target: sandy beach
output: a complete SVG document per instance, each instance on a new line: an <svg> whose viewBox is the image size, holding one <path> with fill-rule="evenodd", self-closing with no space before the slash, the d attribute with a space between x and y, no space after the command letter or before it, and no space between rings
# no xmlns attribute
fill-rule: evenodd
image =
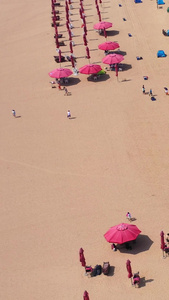
<svg viewBox="0 0 169 300"><path fill-rule="evenodd" d="M108 34L107 40L119 42L121 51L125 52L124 63L129 66L127 70L119 72L118 81L113 71L107 71L107 80L95 81L87 81L87 75L70 76L70 83L67 87L72 96L64 96L64 92L51 87L48 73L59 66L52 57L57 54L53 36L55 31L51 26L51 2L43 0L22 2L17 0L8 3L2 0L0 5L1 9L0 29L1 41L1 66L0 79L1 101L0 136L1 141L0 154L1 161L0 168L1 183L0 212L1 243L0 252L0 299L9 300L26 300L83 299L83 292L87 289L91 300L112 299L120 300L127 297L131 299L152 299L157 300L162 296L167 299L168 291L169 258L164 259L160 247L160 231L169 232L168 222L169 170L168 156L169 146L168 132L169 124L168 112L169 108L169 97L164 94L164 87L169 87L168 69L169 65L168 40L162 33L162 29L169 29L167 9L169 2L157 9L156 3L151 0L136 4L132 1L114 1L104 0L100 6L102 21L113 22L113 27L107 30ZM109 243L105 241L104 234L109 228L126 220L127 210L135 219L133 223L142 231L131 251L124 249L113 252ZM94 1L84 0L84 5L88 31L87 38L91 56L90 62L100 64L103 69L107 66L101 62L105 52L98 49L98 45L106 40L93 29L94 24L99 22ZM77 69L88 63L82 37L83 31L79 14L79 1L74 1L71 19L73 26L74 54L77 58ZM84 270L79 261L79 247L83 247L87 265L94 266L108 260L114 272L108 276L102 275L90 278L86 277ZM64 2L61 0L59 33L63 34L64 46L60 48L63 55L69 55L69 40L67 35ZM130 259L133 272L140 271L141 283L140 288L133 288L127 276L126 259ZM144 95L141 90L144 83L147 94L151 88L157 101L152 101L148 94ZM165 50L166 58L157 58L157 50ZM71 69L71 62L63 62L61 66ZM69 108L74 119L67 119L66 114ZM16 110L17 119L12 116L12 109ZM143 60L137 60L136 56L141 56ZM148 76L148 80L144 81L143 76Z"/></svg>

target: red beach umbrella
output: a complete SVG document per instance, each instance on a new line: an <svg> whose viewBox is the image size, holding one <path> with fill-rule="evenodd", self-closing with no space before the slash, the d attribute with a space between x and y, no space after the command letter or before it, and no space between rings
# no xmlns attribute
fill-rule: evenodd
<svg viewBox="0 0 169 300"><path fill-rule="evenodd" d="M75 68L75 62L73 56L72 55L70 56L71 60L72 68Z"/></svg>
<svg viewBox="0 0 169 300"><path fill-rule="evenodd" d="M71 30L69 28L68 32L69 36L69 41L73 41L72 40Z"/></svg>
<svg viewBox="0 0 169 300"><path fill-rule="evenodd" d="M59 68L57 69L56 69L48 73L50 77L55 78L62 78L70 76L70 75L74 73L69 69L65 68Z"/></svg>
<svg viewBox="0 0 169 300"><path fill-rule="evenodd" d="M86 52L87 56L86 54L88 60L89 58L90 60L90 54L89 49L90 48L86 47Z"/></svg>
<svg viewBox="0 0 169 300"><path fill-rule="evenodd" d="M84 26L85 27L83 27L85 35L87 35L87 28L85 23Z"/></svg>
<svg viewBox="0 0 169 300"><path fill-rule="evenodd" d="M56 34L55 38L56 48L59 48L60 47L58 39L58 36Z"/></svg>
<svg viewBox="0 0 169 300"><path fill-rule="evenodd" d="M86 265L86 260L85 262L84 252L83 248L80 248L79 253L79 258L82 265L84 268Z"/></svg>
<svg viewBox="0 0 169 300"><path fill-rule="evenodd" d="M131 262L132 261L128 260L127 259L126 266L128 273L128 278L132 278L133 274L132 275Z"/></svg>
<svg viewBox="0 0 169 300"><path fill-rule="evenodd" d="M162 230L160 234L161 238L161 248L163 251L166 246L164 240L164 232Z"/></svg>
<svg viewBox="0 0 169 300"><path fill-rule="evenodd" d="M70 30L69 25L69 21L66 21L66 24L67 30Z"/></svg>
<svg viewBox="0 0 169 300"><path fill-rule="evenodd" d="M85 74L95 74L102 70L101 66L99 65L91 64L87 64L89 65L86 65L80 68L79 71L80 73Z"/></svg>
<svg viewBox="0 0 169 300"><path fill-rule="evenodd" d="M89 300L89 295L87 291L85 291L83 295L83 300Z"/></svg>
<svg viewBox="0 0 169 300"><path fill-rule="evenodd" d="M101 22L101 14L99 10L98 14L99 18L99 22Z"/></svg>
<svg viewBox="0 0 169 300"><path fill-rule="evenodd" d="M62 58L61 53L61 52L60 48L58 52L59 56L59 62L61 63Z"/></svg>
<svg viewBox="0 0 169 300"><path fill-rule="evenodd" d="M70 52L73 53L73 46L71 40L69 44L70 48Z"/></svg>
<svg viewBox="0 0 169 300"><path fill-rule="evenodd" d="M141 232L137 227L136 225L127 224L125 223L121 223L121 224L111 227L104 235L105 239L110 243L115 243L122 244L129 241L135 240L140 233Z"/></svg>
<svg viewBox="0 0 169 300"><path fill-rule="evenodd" d="M98 30L102 30L107 29L111 27L112 27L113 24L110 22L106 22L102 21L94 25L94 29Z"/></svg>
<svg viewBox="0 0 169 300"><path fill-rule="evenodd" d="M105 57L102 59L102 61L103 63L111 65L111 64L115 64L119 63L124 60L124 59L123 55L118 54L114 53L113 54L109 54Z"/></svg>
<svg viewBox="0 0 169 300"><path fill-rule="evenodd" d="M87 42L86 35L84 33L83 36L84 45L87 46Z"/></svg>
<svg viewBox="0 0 169 300"><path fill-rule="evenodd" d="M110 50L114 50L120 47L120 45L118 43L109 41L107 41L103 43L98 45L98 48L101 50L105 50L106 51Z"/></svg>

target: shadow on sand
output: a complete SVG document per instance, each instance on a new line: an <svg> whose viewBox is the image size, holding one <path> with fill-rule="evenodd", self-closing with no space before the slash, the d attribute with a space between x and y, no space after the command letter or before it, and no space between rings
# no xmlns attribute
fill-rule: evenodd
<svg viewBox="0 0 169 300"><path fill-rule="evenodd" d="M69 83L63 83L62 86L68 86L77 85L81 80L79 78L73 77L69 77L68 82Z"/></svg>
<svg viewBox="0 0 169 300"><path fill-rule="evenodd" d="M125 243L117 246L118 250L122 253L126 253L135 255L136 254L147 251L149 250L153 243L153 241L146 235L142 235L140 234L137 238L136 240Z"/></svg>
<svg viewBox="0 0 169 300"><path fill-rule="evenodd" d="M107 80L111 77L107 74L104 74L100 75L95 81L94 78L91 74L87 79L88 81L97 82L95 83L100 82L102 82Z"/></svg>
<svg viewBox="0 0 169 300"><path fill-rule="evenodd" d="M139 287L142 288L140 287L145 287L147 283L153 282L155 280L153 279L147 279L146 281L145 277L141 277L143 278L140 278L140 282Z"/></svg>

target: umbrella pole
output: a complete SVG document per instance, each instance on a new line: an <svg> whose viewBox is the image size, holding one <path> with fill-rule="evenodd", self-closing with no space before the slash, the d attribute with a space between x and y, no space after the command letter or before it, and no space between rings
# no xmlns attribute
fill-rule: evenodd
<svg viewBox="0 0 169 300"><path fill-rule="evenodd" d="M131 285L133 285L132 280L132 276L131 279Z"/></svg>

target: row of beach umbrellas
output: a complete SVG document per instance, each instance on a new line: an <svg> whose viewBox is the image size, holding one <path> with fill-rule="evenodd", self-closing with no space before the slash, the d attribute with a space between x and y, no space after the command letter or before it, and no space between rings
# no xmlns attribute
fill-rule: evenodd
<svg viewBox="0 0 169 300"><path fill-rule="evenodd" d="M115 64L116 76L118 76L118 63L119 63L124 60L124 58L121 54L111 53L102 59L102 62L106 64L111 65ZM73 50L71 34L70 28L69 17L69 11L68 2L70 5L71 1L71 0L67 1L67 0L65 2L66 17L67 19L66 24L69 35L70 43L70 48L71 56L70 56L73 69L75 67L74 63ZM89 64L88 64L84 66L79 69L79 72L83 74L96 74L100 71L102 70L101 66L96 64L91 64L89 60ZM58 68L48 73L50 77L55 78L60 78L67 77L73 74L73 73L70 69L64 68ZM80 14L83 21L84 27L86 30L84 30L83 39L85 47L86 45L86 50L87 58L90 59L90 53L89 49L87 45L87 37L86 39L87 31L83 5L83 1L81 0L80 1ZM58 48L59 62L61 62L62 57L60 48L59 47L58 36L58 32L56 22L55 24L56 18L54 4L54 0L50 0L52 1L52 12L54 17L53 19L55 31L55 39L56 45ZM109 41L106 41L98 46L99 49L105 51L114 50L120 47L118 43ZM107 29L113 26L111 22L106 22L102 21L94 25L94 29L104 31L104 36L108 37L107 36L106 33L106 29ZM98 4L97 0L95 2L98 8Z"/></svg>

